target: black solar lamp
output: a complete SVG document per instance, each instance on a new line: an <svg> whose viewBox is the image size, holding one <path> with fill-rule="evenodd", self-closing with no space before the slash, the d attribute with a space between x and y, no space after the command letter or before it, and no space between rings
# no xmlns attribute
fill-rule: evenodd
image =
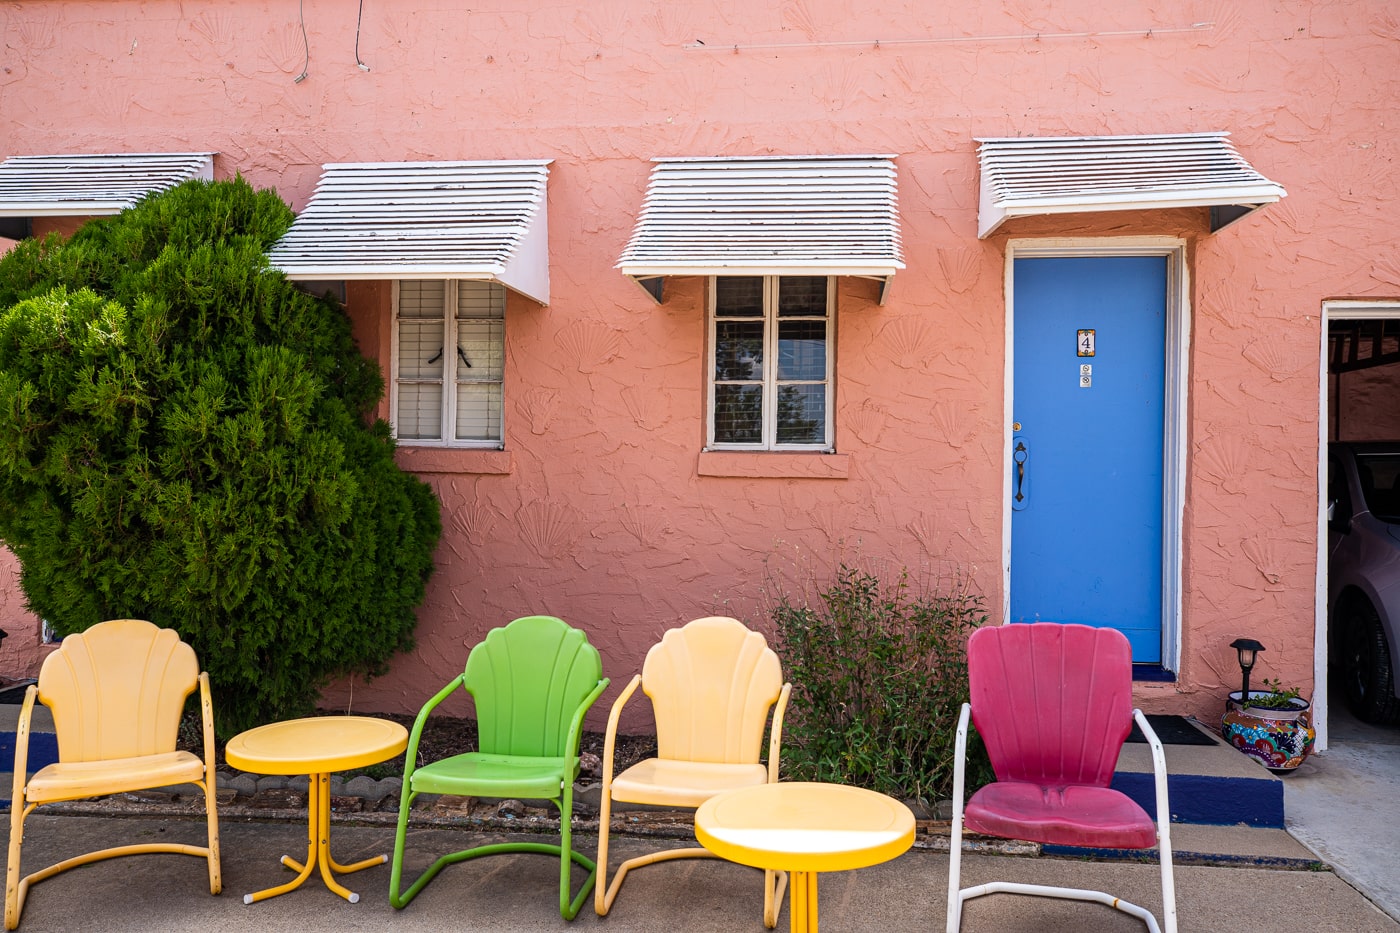
<svg viewBox="0 0 1400 933"><path fill-rule="evenodd" d="M1236 649L1238 656L1238 662L1242 672L1242 680L1241 701L1242 705L1247 703L1249 695L1249 675L1255 663L1258 652L1265 650L1263 645L1254 639L1240 638L1231 643L1231 647Z"/></svg>

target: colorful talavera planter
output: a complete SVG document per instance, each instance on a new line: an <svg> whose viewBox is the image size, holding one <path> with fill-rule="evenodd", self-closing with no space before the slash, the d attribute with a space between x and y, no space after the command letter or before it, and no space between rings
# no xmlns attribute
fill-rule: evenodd
<svg viewBox="0 0 1400 933"><path fill-rule="evenodd" d="M1277 709L1241 703L1241 692L1230 693L1222 721L1222 737L1240 751L1255 758L1275 773L1288 773L1298 766L1312 750L1316 734L1310 722L1310 703L1295 697L1288 709ZM1251 701L1262 695L1257 691L1250 691Z"/></svg>

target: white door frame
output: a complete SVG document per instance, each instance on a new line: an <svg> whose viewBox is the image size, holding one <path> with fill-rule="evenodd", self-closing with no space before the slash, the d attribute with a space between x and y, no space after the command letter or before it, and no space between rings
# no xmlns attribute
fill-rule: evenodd
<svg viewBox="0 0 1400 933"><path fill-rule="evenodd" d="M1014 262L1022 258L1161 256L1167 257L1166 341L1163 458L1163 469L1162 668L1173 671L1180 671L1182 596L1182 551L1187 445L1188 349L1190 345L1189 270L1186 263L1186 241L1176 237L1133 236L1120 237L1009 239L1004 265L1005 328L1004 412L1003 417L1004 451L1002 547L1002 620L1010 617L1011 547L1012 432L1014 379Z"/></svg>
<svg viewBox="0 0 1400 933"><path fill-rule="evenodd" d="M1318 471L1317 556L1315 596L1315 635L1314 654L1313 725L1317 733L1316 749L1323 752L1328 748L1330 736L1328 691L1329 687L1328 656L1329 629L1327 607L1328 584L1327 575L1327 548L1329 539L1326 516L1328 420L1328 367L1330 323L1334 320L1400 319L1400 299L1349 299L1323 301L1320 334L1319 365Z"/></svg>

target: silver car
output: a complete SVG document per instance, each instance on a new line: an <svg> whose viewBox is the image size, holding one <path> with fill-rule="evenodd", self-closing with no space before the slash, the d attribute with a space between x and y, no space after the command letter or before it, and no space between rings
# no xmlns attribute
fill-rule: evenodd
<svg viewBox="0 0 1400 933"><path fill-rule="evenodd" d="M1400 719L1400 703L1395 672L1400 669L1400 563L1400 442L1338 442L1329 445L1328 484L1329 564L1328 602L1330 643L1329 660L1343 689L1347 705L1358 718L1370 723L1391 723Z"/></svg>

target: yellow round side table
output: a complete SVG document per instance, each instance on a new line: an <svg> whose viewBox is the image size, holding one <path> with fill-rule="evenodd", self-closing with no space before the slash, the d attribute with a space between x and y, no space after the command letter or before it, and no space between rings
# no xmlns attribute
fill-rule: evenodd
<svg viewBox="0 0 1400 933"><path fill-rule="evenodd" d="M818 872L847 870L871 866L894 858L908 850L914 841L915 819L907 806L885 795L855 787L822 783L782 782L742 788L717 795L700 806L695 815L695 833L702 846L724 859L755 867L790 871L790 927L793 933L818 933Z"/></svg>
<svg viewBox="0 0 1400 933"><path fill-rule="evenodd" d="M327 887L353 904L360 897L337 882L331 872L345 874L388 862L384 854L345 866L333 861L329 848L330 773L368 766L388 759L405 750L408 731L396 722L368 717L348 716L325 716L278 722L258 727L235 736L225 747L225 759L232 768L272 775L308 775L308 849L304 863L284 854L280 862L299 874L287 883L244 896L245 905L276 896L300 887L317 865Z"/></svg>

